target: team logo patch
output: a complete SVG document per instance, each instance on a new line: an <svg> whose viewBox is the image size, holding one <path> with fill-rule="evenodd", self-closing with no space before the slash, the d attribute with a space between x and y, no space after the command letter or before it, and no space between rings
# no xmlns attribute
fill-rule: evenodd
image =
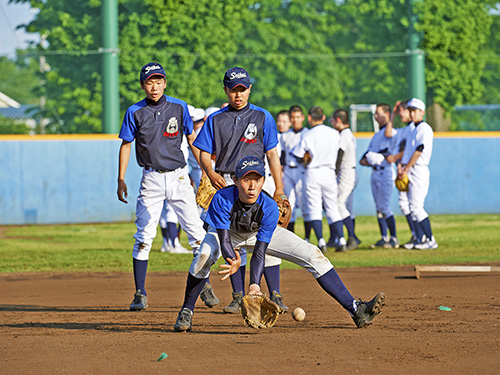
<svg viewBox="0 0 500 375"><path fill-rule="evenodd" d="M250 123L247 127L242 138L239 140L246 143L255 143L258 141L254 138L257 136L257 128L256 124L252 123Z"/></svg>
<svg viewBox="0 0 500 375"><path fill-rule="evenodd" d="M179 133L179 129L178 122L176 117L171 117L169 120L167 125L163 134L163 136L170 137L174 137L178 135Z"/></svg>

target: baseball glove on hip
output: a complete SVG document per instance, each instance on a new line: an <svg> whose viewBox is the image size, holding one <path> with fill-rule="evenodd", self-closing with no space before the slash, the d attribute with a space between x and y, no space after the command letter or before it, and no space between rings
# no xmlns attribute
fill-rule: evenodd
<svg viewBox="0 0 500 375"><path fill-rule="evenodd" d="M211 201L217 190L213 186L208 176L204 175L201 180L196 196L196 203L201 207L206 210L207 210L209 206Z"/></svg>
<svg viewBox="0 0 500 375"><path fill-rule="evenodd" d="M243 297L242 302L241 311L245 324L255 329L263 329L273 327L277 320L280 313L280 310L277 304L272 301L267 297L263 295L250 294Z"/></svg>
<svg viewBox="0 0 500 375"><path fill-rule="evenodd" d="M309 152L310 151L306 151L302 159L302 162L305 167L306 167L310 164L312 160L312 157Z"/></svg>
<svg viewBox="0 0 500 375"><path fill-rule="evenodd" d="M401 178L397 177L395 181L395 184L398 190L407 192L409 189L409 180L407 175L406 174Z"/></svg>
<svg viewBox="0 0 500 375"><path fill-rule="evenodd" d="M285 195L277 195L272 198L276 201L279 210L279 214L278 225L284 228L287 228L291 218L292 210L287 196Z"/></svg>

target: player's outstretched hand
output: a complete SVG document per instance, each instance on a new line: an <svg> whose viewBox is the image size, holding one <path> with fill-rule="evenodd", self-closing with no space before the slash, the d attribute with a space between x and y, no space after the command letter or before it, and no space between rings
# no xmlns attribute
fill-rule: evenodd
<svg viewBox="0 0 500 375"><path fill-rule="evenodd" d="M237 272L241 264L241 258L239 252L240 251L235 250L235 258L228 258L226 259L228 263L229 264L222 264L218 267L224 269L219 271L218 270L218 274L222 275L226 275L220 279L223 280L221 281L225 280L231 275Z"/></svg>
<svg viewBox="0 0 500 375"><path fill-rule="evenodd" d="M211 182L214 188L215 187L218 191L226 186L226 182L223 176L222 176L215 172L214 172L209 175L209 177Z"/></svg>
<svg viewBox="0 0 500 375"><path fill-rule="evenodd" d="M119 180L118 183L117 195L119 200L125 203L128 203L126 199L124 199L128 197L127 188L127 186L125 182L123 180Z"/></svg>

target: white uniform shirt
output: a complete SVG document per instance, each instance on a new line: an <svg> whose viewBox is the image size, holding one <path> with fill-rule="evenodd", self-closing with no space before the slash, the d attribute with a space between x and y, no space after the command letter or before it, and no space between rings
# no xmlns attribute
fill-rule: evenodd
<svg viewBox="0 0 500 375"><path fill-rule="evenodd" d="M338 152L340 144L340 135L338 131L328 126L321 124L313 127L305 134L302 137L300 142L292 151L293 155L299 158L302 158L307 150L311 156L311 163L306 167L309 169L321 167L327 167L335 170Z"/></svg>
<svg viewBox="0 0 500 375"><path fill-rule="evenodd" d="M432 153L433 145L433 131L431 127L428 123L422 121L419 124L415 125L413 130L408 133L405 150L403 156L402 160L402 164L408 164L412 156L419 146L423 145L422 153L414 165L420 166L429 165Z"/></svg>
<svg viewBox="0 0 500 375"><path fill-rule="evenodd" d="M368 152L380 153L383 151L390 153L394 150L395 145L397 141L397 136L396 138L397 131L394 129L392 129L392 137L390 138L386 137L384 133L385 131L385 126L379 130L372 138L368 147ZM389 163L384 159L380 165L382 167L389 167L391 163Z"/></svg>
<svg viewBox="0 0 500 375"><path fill-rule="evenodd" d="M395 154L397 154L405 149L406 144L408 136L413 131L414 127L414 126L413 122L410 122L407 126L397 129L396 140L394 147L394 150L390 153Z"/></svg>
<svg viewBox="0 0 500 375"><path fill-rule="evenodd" d="M295 168L298 166L297 160L291 153L293 149L301 140L303 135L307 133L309 129L304 128L299 132L294 132L293 129L281 134L280 141L281 148L285 155L285 162L284 166Z"/></svg>
<svg viewBox="0 0 500 375"><path fill-rule="evenodd" d="M340 147L343 151L343 154L339 173L342 173L342 171L346 171L356 167L357 163L356 158L356 140L350 128L344 128L340 133Z"/></svg>

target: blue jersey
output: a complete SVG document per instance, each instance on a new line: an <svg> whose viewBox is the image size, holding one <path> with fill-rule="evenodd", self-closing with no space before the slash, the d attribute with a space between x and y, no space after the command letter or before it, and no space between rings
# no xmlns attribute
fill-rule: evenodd
<svg viewBox="0 0 500 375"><path fill-rule="evenodd" d="M212 200L207 213L205 220L208 224L216 229L222 229L234 231L240 233L257 233L256 239L260 241L268 243L270 242L279 218L279 212L277 204L266 192L262 191L258 197L256 202L252 204L243 204L238 198L238 186L232 185L217 191Z"/></svg>
<svg viewBox="0 0 500 375"><path fill-rule="evenodd" d="M265 153L278 145L278 135L275 121L271 114L266 110L249 103L246 107L240 110L236 110L228 106L212 114L208 117L194 143L196 147L211 154L216 154L215 169L216 172L225 173L233 173L239 160L247 156L254 156L265 161Z"/></svg>
<svg viewBox="0 0 500 375"><path fill-rule="evenodd" d="M123 121L119 138L129 142L136 141L136 156L138 164L142 167L150 167L157 170L174 170L187 165L181 147L183 134L190 135L193 130L193 124L185 102L175 98L164 95L161 99L156 102L144 99L128 108Z"/></svg>

